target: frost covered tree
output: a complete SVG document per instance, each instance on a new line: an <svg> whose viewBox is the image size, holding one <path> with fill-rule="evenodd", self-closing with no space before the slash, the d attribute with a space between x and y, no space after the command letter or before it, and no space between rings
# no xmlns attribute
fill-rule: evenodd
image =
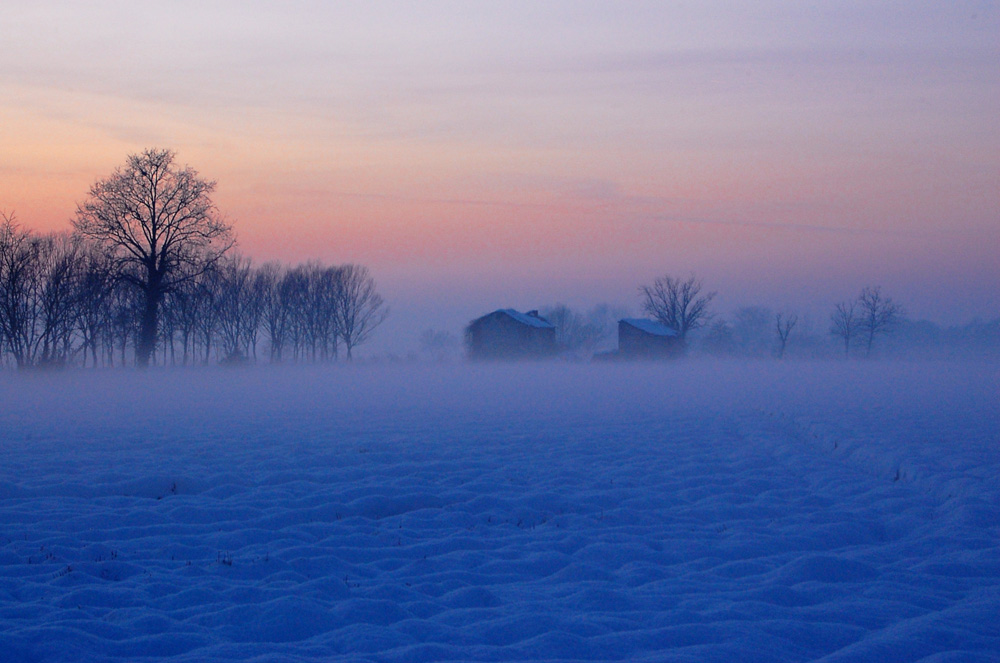
<svg viewBox="0 0 1000 663"><path fill-rule="evenodd" d="M124 166L117 168L111 176L94 184L86 201L79 205L73 224L78 233L97 242L113 256L124 278L138 290L143 300L135 353L137 366L144 367L149 365L156 344L160 311L165 295L186 281L194 278L218 260L233 244L231 228L221 217L211 199L216 182L202 179L194 169L175 165L173 151L148 149L139 154L129 155Z"/></svg>

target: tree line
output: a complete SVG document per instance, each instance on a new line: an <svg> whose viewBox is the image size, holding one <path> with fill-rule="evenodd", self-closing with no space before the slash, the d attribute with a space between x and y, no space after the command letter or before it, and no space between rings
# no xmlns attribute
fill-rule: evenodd
<svg viewBox="0 0 1000 663"><path fill-rule="evenodd" d="M388 312L366 267L358 265L327 266L314 261L292 266L271 262L256 265L248 258L230 251L192 277L175 283L165 292L160 306L150 363L174 365L268 361L326 362L352 358L353 349L366 341ZM71 233L37 234L20 227L11 216L0 217L0 362L20 368L76 366L110 367L136 364L141 340L145 301L132 276L122 274L108 254L92 242Z"/></svg>
<svg viewBox="0 0 1000 663"><path fill-rule="evenodd" d="M763 348L770 347L773 354L781 359L785 354L794 331L799 325L799 314L786 311L775 312L761 307L746 307L738 311L733 322L716 320L709 307L716 293L705 292L701 281L693 276L683 279L667 275L655 280L652 285L640 287L643 310L653 318L676 332L682 344L686 344L690 332L708 327L703 341L707 350L722 354L736 354L738 348L747 354L761 354ZM842 343L845 356L849 356L858 342L862 344L864 357L870 357L877 338L893 332L904 317L903 308L890 297L883 294L880 286L865 286L855 299L836 304L830 316L828 333Z"/></svg>
<svg viewBox="0 0 1000 663"><path fill-rule="evenodd" d="M640 307L647 316L674 331L685 353L719 357L782 358L788 355L811 358L844 357L903 356L941 358L955 357L982 358L1000 357L1000 318L944 327L928 321L907 319L904 308L878 286L864 286L856 297L834 304L827 315L814 316L790 310L775 310L762 306L744 306L725 316L711 309L717 293L706 291L701 280L693 276L683 278L667 275L639 288ZM630 317L629 309L602 304L581 312L562 303L539 308L540 316L553 324L560 358L583 360L615 352L619 319ZM456 334L436 329L425 329L419 338L420 352L407 358L416 361L419 357L436 362L456 361L461 357L462 345Z"/></svg>
<svg viewBox="0 0 1000 663"><path fill-rule="evenodd" d="M810 319L791 311L776 311L760 306L742 307L728 318L717 315L710 307L717 293L706 291L701 280L693 276L683 278L667 275L639 288L641 308L646 315L674 332L684 352L723 356L774 357L781 358L791 349L814 356L827 355L830 344L823 337L838 343L845 356L860 353L867 357L872 355L877 339L890 334L906 324L902 307L875 285L863 288L857 298L836 304L830 314L828 327L818 332ZM613 349L619 319L629 316L626 309L602 305L582 313L562 304L540 308L540 315L556 327L556 343L562 356L585 359ZM427 330L421 340L422 350L433 357L441 357L443 349L449 348L454 352L458 342L441 332Z"/></svg>
<svg viewBox="0 0 1000 663"><path fill-rule="evenodd" d="M877 285L864 286L856 297L834 304L828 315L815 318L787 310L774 310L760 306L746 306L727 317L716 315L710 308L716 293L706 292L700 280L693 276L683 279L667 275L655 280L653 284L639 288L643 312L678 333L682 343L699 353L718 356L783 357L788 352L810 357L851 356L872 357L878 352L900 355L932 357L1000 357L1000 318L989 321L977 320L962 326L943 327L928 321L916 321L908 319L904 308Z"/></svg>
<svg viewBox="0 0 1000 663"><path fill-rule="evenodd" d="M235 252L232 231L210 201L215 185L187 167L177 167L170 150L147 150L131 157L108 178L97 182L73 219L74 232L38 234L21 227L13 215L0 212L0 363L23 368L50 366L97 366L250 362L266 356L269 361L335 361L342 355L349 360L355 348L366 341L388 313L367 267L356 265L327 266L314 261L289 267L275 262L258 265Z"/></svg>

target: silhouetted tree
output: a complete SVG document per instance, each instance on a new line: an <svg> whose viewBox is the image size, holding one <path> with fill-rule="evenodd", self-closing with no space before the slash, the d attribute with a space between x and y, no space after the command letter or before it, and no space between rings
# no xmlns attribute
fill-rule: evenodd
<svg viewBox="0 0 1000 663"><path fill-rule="evenodd" d="M218 278L213 282L217 287L214 300L218 332L223 360L229 363L246 361L250 355L250 345L256 333L249 328L259 325L259 317L253 314L259 308L259 304L252 301L254 294L252 290L252 268L250 260L238 255L230 255L220 261L217 266Z"/></svg>
<svg viewBox="0 0 1000 663"><path fill-rule="evenodd" d="M108 366L114 366L114 355L117 354L121 365L126 365L127 359L127 351L130 346L134 348L139 331L139 324L142 304L141 293L123 279L117 282L109 298L108 316L104 329L104 336Z"/></svg>
<svg viewBox="0 0 1000 663"><path fill-rule="evenodd" d="M317 266L310 274L309 303L312 313L309 317L311 322L311 332L321 360L336 360L338 356L338 339L340 335L340 322L339 308L343 305L339 297L343 286L341 281L344 277L344 268Z"/></svg>
<svg viewBox="0 0 1000 663"><path fill-rule="evenodd" d="M81 261L79 257L81 246L79 241L64 233L40 237L35 243L39 265L38 275L41 281L38 320L40 331L40 344L32 363L49 366L62 366L68 364L75 352L73 335L76 329Z"/></svg>
<svg viewBox="0 0 1000 663"><path fill-rule="evenodd" d="M288 334L293 359L297 361L304 358L304 351L309 342L309 322L307 314L309 282L308 272L302 264L285 273L279 285L282 303L287 308L289 317Z"/></svg>
<svg viewBox="0 0 1000 663"><path fill-rule="evenodd" d="M882 295L880 286L869 286L862 289L857 301L859 310L859 327L866 337L866 357L870 356L876 335L889 332L899 320L903 313L902 308L890 298Z"/></svg>
<svg viewBox="0 0 1000 663"><path fill-rule="evenodd" d="M269 357L271 362L281 362L283 358L283 353L291 322L291 312L285 295L286 291L282 286L287 270L278 263L271 262L263 265L258 269L257 280L261 291L262 321L269 344Z"/></svg>
<svg viewBox="0 0 1000 663"><path fill-rule="evenodd" d="M371 334L386 318L388 311L380 295L376 292L374 280L366 267L358 265L347 265L339 268L337 299L337 313L339 334L344 343L347 359L351 361L353 348L367 340Z"/></svg>
<svg viewBox="0 0 1000 663"><path fill-rule="evenodd" d="M79 253L80 269L76 300L76 322L81 338L83 354L83 364L86 365L86 353L90 352L93 367L99 366L99 355L98 350L102 337L102 329L109 316L109 306L111 295L115 286L115 276L112 262L105 252L92 245L84 245Z"/></svg>
<svg viewBox="0 0 1000 663"><path fill-rule="evenodd" d="M214 264L211 268L206 270L197 278L193 302L195 309L194 313L196 334L195 333L196 344L201 352L201 363L208 364L211 360L214 344L218 336L219 328L219 309L218 302L222 288L222 277Z"/></svg>
<svg viewBox="0 0 1000 663"><path fill-rule="evenodd" d="M0 338L13 357L18 368L24 368L31 365L40 337L37 321L41 302L42 277L38 241L29 231L20 228L13 215L4 213L0 217Z"/></svg>
<svg viewBox="0 0 1000 663"><path fill-rule="evenodd" d="M775 328L778 338L777 358L782 358L785 352L790 334L798 322L798 316L796 315L778 312L775 316Z"/></svg>
<svg viewBox="0 0 1000 663"><path fill-rule="evenodd" d="M146 336L150 328L150 289L136 286L148 281L150 265L136 258L134 244L114 244L114 236L98 241L83 231L94 232L87 213L103 219L106 212L96 192L94 203L78 211L79 233L38 235L21 228L11 214L0 213L0 364L11 361L21 368L38 365L125 365L130 357L142 366L142 353L152 349L144 364L154 357L168 364L256 359L259 333L267 333L272 361L280 361L289 345L296 360L335 361L342 342L350 359L356 346L366 341L388 313L368 269L358 265L326 266L314 261L288 269L274 262L255 269L249 258L227 254L208 237L189 246L189 254L178 248L173 257L157 256L155 269L171 268L158 276L159 295L152 346ZM184 184L169 187L146 190L152 198L125 199L119 203L142 205L154 199L161 210L173 208L162 196L184 195ZM134 172L116 171L115 178L150 178L142 158L135 157ZM128 191L120 182L100 182L94 191ZM140 213L133 210L126 215L141 234ZM171 235L163 235L158 247L169 255ZM178 174L164 171L156 182L163 183ZM229 236L224 227L215 238ZM146 153L144 157L168 156Z"/></svg>
<svg viewBox="0 0 1000 663"><path fill-rule="evenodd" d="M834 311L831 315L831 322L830 333L836 337L840 338L844 345L845 358L850 356L850 350L851 340L858 333L860 322L856 302L842 302L837 304Z"/></svg>
<svg viewBox="0 0 1000 663"><path fill-rule="evenodd" d="M179 168L174 165L174 153L169 150L146 149L142 153L128 156L125 165L91 187L88 200L79 206L73 224L78 233L99 243L116 259L123 277L137 287L143 298L135 356L137 365L143 367L149 365L156 343L160 308L165 295L185 281L195 277L217 261L233 243L230 227L219 215L210 197L216 183L201 178L196 171L188 167Z"/></svg>
<svg viewBox="0 0 1000 663"><path fill-rule="evenodd" d="M77 258L79 244L66 234L36 235L19 227L12 215L2 214L0 218L0 341L10 352L19 368L41 365L65 365L75 352L74 341L78 287L79 262Z"/></svg>
<svg viewBox="0 0 1000 663"><path fill-rule="evenodd" d="M655 280L652 286L642 286L640 290L643 296L643 309L649 314L667 327L676 331L682 343L686 343L687 333L703 326L712 318L707 307L717 293L702 294L702 283L692 275L686 281L668 275Z"/></svg>

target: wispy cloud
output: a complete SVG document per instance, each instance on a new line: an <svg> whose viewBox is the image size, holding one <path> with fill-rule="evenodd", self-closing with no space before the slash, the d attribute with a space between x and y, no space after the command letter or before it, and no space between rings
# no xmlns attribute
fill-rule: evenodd
<svg viewBox="0 0 1000 663"><path fill-rule="evenodd" d="M926 231L901 231L868 225L862 226L832 226L803 223L752 221L735 219L703 218L665 215L653 217L657 222L687 224L740 227L745 228L778 229L809 233L839 234L848 235L868 235L888 237L932 237L936 235L952 235L951 231L930 232Z"/></svg>

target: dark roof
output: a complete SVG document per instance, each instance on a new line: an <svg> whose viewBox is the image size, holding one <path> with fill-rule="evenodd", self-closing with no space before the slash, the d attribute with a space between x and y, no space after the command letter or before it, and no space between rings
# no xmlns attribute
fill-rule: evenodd
<svg viewBox="0 0 1000 663"><path fill-rule="evenodd" d="M542 317L538 316L536 312L526 313L522 313L512 309L499 309L478 319L478 320L498 314L504 314L518 322L527 326L544 329L554 329L555 325Z"/></svg>
<svg viewBox="0 0 1000 663"><path fill-rule="evenodd" d="M677 336L677 332L657 321L648 319L628 318L619 321L649 334L657 336Z"/></svg>

